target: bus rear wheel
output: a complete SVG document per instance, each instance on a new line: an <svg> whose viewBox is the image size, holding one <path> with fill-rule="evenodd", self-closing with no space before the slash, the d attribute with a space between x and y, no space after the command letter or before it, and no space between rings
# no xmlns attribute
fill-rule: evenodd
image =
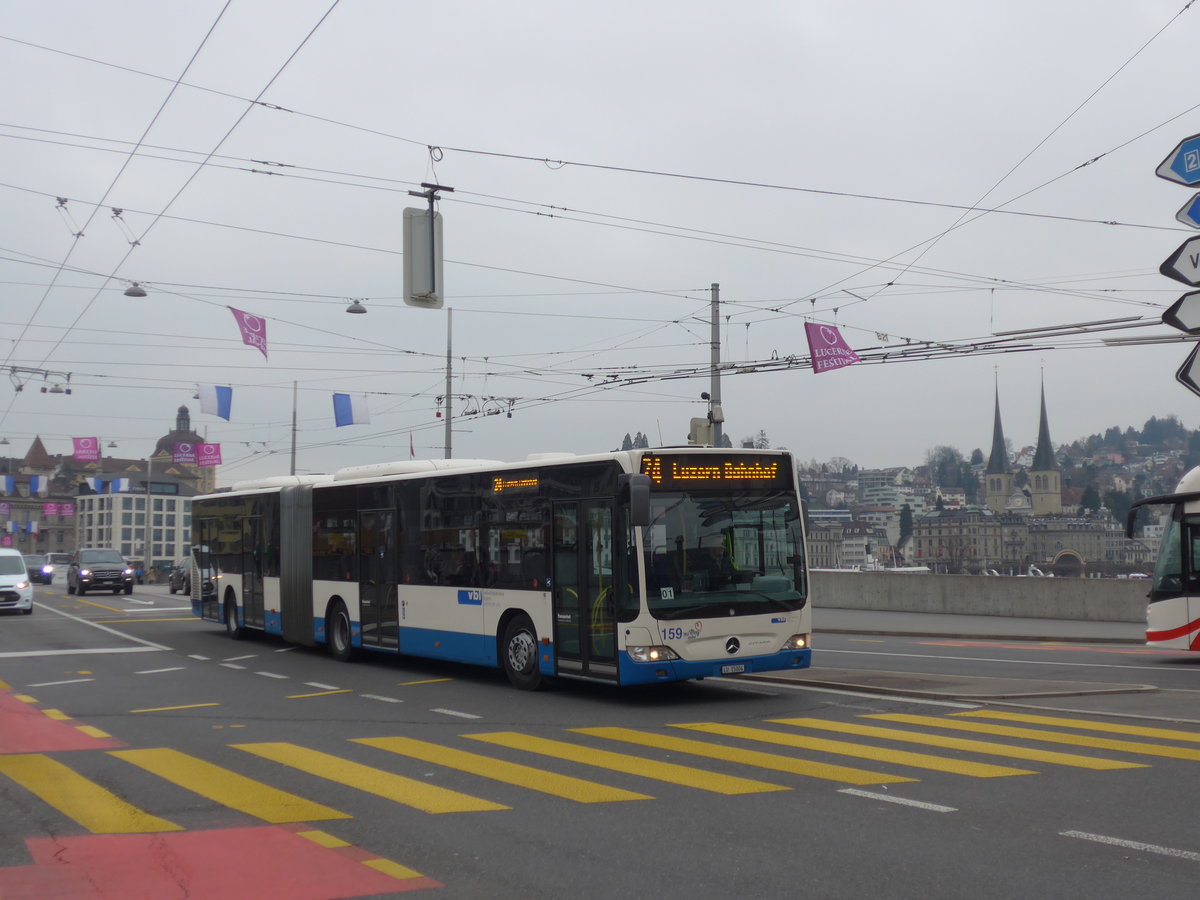
<svg viewBox="0 0 1200 900"><path fill-rule="evenodd" d="M327 644L331 655L338 661L349 661L353 655L353 650L350 619L345 605L339 601L331 607L326 623Z"/></svg>
<svg viewBox="0 0 1200 900"><path fill-rule="evenodd" d="M535 690L541 686L543 679L539 666L539 657L536 633L530 619L524 615L517 615L509 622L504 632L501 650L502 663L506 674L512 685L523 690Z"/></svg>
<svg viewBox="0 0 1200 900"><path fill-rule="evenodd" d="M234 640L241 640L245 635L245 629L239 626L238 624L236 603L231 599L226 601L225 606L225 622L227 634Z"/></svg>

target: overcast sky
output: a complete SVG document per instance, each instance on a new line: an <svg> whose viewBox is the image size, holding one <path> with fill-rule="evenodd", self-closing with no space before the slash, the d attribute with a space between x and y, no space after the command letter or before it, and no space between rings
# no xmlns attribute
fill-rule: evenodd
<svg viewBox="0 0 1200 900"><path fill-rule="evenodd" d="M1200 108L1190 68L1200 21L1184 0L1096 3L1068 0L857 2L402 2L398 0L108 0L0 0L0 76L7 87L0 122L0 309L9 386L0 384L0 432L20 454L38 434L52 453L70 453L72 435L117 442L113 455L144 457L186 404L196 430L223 447L220 483L289 471L295 390L298 473L398 459L442 456L448 313L403 304L402 215L422 181L456 188L442 197L447 308L452 308L453 455L517 460L532 452L609 450L640 430L655 444L681 444L710 384L710 284L719 282L723 409L733 441L761 431L805 460L845 457L862 466L919 465L934 445L989 449L996 386L1007 435L1016 448L1035 442L1042 377L1056 443L1170 414L1200 426L1200 402L1173 378L1191 345L1104 346L1100 338L1169 335L1158 316L1188 288L1157 273L1158 265L1194 232L1174 219L1193 192L1155 177L1154 170L1181 139L1200 131ZM807 366L806 321L836 325L865 363L817 375ZM1024 352L973 351L999 333L1128 317L1125 330L1023 341ZM332 393L366 394L371 424L334 427ZM197 384L233 386L232 420L199 413ZM268 356L242 343L230 306L266 319ZM71 394L41 393L70 374ZM503 413L460 418L468 406ZM123 296L135 280L149 296ZM369 313L345 314L356 298Z"/></svg>

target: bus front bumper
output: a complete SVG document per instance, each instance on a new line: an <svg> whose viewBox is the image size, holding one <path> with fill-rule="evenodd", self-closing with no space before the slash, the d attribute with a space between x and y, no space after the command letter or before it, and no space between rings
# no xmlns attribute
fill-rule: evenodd
<svg viewBox="0 0 1200 900"><path fill-rule="evenodd" d="M625 684L644 684L658 682L667 682L725 676L807 668L811 665L811 649L794 649L766 655L693 661L679 659L650 662L635 661L626 653L621 653L620 668L620 683Z"/></svg>

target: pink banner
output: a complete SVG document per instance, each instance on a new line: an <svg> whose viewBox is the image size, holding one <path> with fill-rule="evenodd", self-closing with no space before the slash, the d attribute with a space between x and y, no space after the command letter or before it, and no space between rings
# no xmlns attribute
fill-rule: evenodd
<svg viewBox="0 0 1200 900"><path fill-rule="evenodd" d="M258 348L267 359L266 322L263 318L229 307L238 323L244 344Z"/></svg>
<svg viewBox="0 0 1200 900"><path fill-rule="evenodd" d="M59 506L59 515L65 518L75 516L75 505L72 503L61 503Z"/></svg>
<svg viewBox="0 0 1200 900"><path fill-rule="evenodd" d="M851 365L860 361L858 355L847 345L836 327L805 322L805 331L809 346L813 371L817 374Z"/></svg>
<svg viewBox="0 0 1200 900"><path fill-rule="evenodd" d="M84 462L96 462L100 461L100 443L97 438L91 437L89 438L73 438L74 454L74 460Z"/></svg>
<svg viewBox="0 0 1200 900"><path fill-rule="evenodd" d="M59 513L59 504L52 502L43 503L43 516L47 517L52 516L57 516Z"/></svg>
<svg viewBox="0 0 1200 900"><path fill-rule="evenodd" d="M220 443L201 443L196 445L197 466L213 466L222 464Z"/></svg>
<svg viewBox="0 0 1200 900"><path fill-rule="evenodd" d="M0 546L9 547L13 546L13 540L11 535L5 534L0 540Z"/></svg>
<svg viewBox="0 0 1200 900"><path fill-rule="evenodd" d="M11 505L6 502L0 502L0 518L6 518L10 515L11 511Z"/></svg>
<svg viewBox="0 0 1200 900"><path fill-rule="evenodd" d="M181 463L196 464L197 460L196 445L189 442L176 442L173 446L173 463Z"/></svg>

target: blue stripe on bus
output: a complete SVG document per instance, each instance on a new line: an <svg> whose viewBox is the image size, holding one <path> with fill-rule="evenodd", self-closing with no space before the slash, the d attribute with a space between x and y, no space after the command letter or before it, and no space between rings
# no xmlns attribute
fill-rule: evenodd
<svg viewBox="0 0 1200 900"><path fill-rule="evenodd" d="M282 619L281 612L277 611L267 611L264 616L264 631L269 634L278 635L282 635Z"/></svg>
<svg viewBox="0 0 1200 900"><path fill-rule="evenodd" d="M745 673L774 671L805 668L811 664L811 649L782 651L778 653L758 656L728 658L700 661L688 661L682 660L648 663L636 662L625 653L620 654L619 682L623 685L662 682L709 677L722 677L722 666L743 664Z"/></svg>
<svg viewBox="0 0 1200 900"><path fill-rule="evenodd" d="M440 630L400 627L399 632L400 653L461 662L467 662L494 666L498 665L495 636L483 634L466 634Z"/></svg>

